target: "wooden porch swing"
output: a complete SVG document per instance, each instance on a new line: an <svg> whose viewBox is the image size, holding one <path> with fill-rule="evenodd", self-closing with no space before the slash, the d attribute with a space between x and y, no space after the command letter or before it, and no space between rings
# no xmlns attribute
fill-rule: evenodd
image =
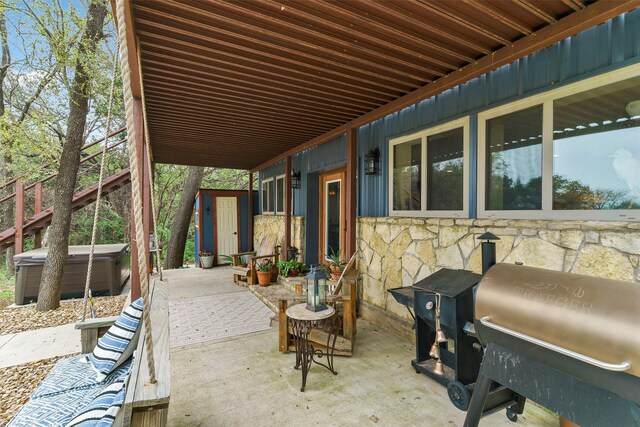
<svg viewBox="0 0 640 427"><path fill-rule="evenodd" d="M102 416L101 421L111 418L114 426L166 426L170 393L168 291L159 266L160 280L154 280L150 285L147 266L147 253L139 248L137 254L142 300L142 318L126 349L121 350L123 355L134 349L130 368L124 368L122 375L116 382L124 381L124 404L114 403ZM138 158L139 154L136 147L136 132L133 122L133 97L131 91L131 76L126 39L123 0L118 0L116 4L118 47L114 56L113 72L106 127L107 136L103 147L85 288L82 320L74 326L81 331L81 349L83 354L90 353L95 349L99 339L120 317L86 319L90 294L91 280L105 162L111 118L119 52L122 59L121 68L123 79L133 203L135 238L137 242L145 242L142 213L142 189L139 177ZM51 402L46 395L38 394L40 389L55 390L53 401L65 402L64 393L82 393L83 388L89 393L97 390L104 394L110 386L98 377L82 379L84 384L91 384L82 388L65 388L66 383L65 376L69 376L69 384L78 381L78 374L65 370L75 358L61 360L44 380L25 407L29 406L29 410L19 412L10 424L19 426L30 425L39 410L60 418L73 418L72 423L77 421L78 417L86 417L96 398L89 404L75 409L71 412L67 409L61 409L59 414L49 406ZM145 148L152 192L154 188L150 157L150 143L143 92L143 114L145 130ZM157 237L155 201L152 194L151 203L155 233ZM117 362L112 373L117 373L119 364L125 367L126 362ZM156 259L160 260L159 245L156 245ZM69 420L57 420L66 425ZM90 368L87 377L95 372ZM146 360L146 370L142 365ZM95 313L92 306L90 312Z"/></svg>

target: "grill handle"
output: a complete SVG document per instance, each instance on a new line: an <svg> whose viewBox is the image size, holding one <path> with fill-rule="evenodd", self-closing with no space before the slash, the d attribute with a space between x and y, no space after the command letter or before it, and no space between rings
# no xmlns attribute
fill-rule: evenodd
<svg viewBox="0 0 640 427"><path fill-rule="evenodd" d="M627 371L631 366L628 362L624 362L617 364L607 363L553 344L530 336L503 326L493 323L488 315L479 319L482 324L487 327L529 342L575 359L609 371Z"/></svg>

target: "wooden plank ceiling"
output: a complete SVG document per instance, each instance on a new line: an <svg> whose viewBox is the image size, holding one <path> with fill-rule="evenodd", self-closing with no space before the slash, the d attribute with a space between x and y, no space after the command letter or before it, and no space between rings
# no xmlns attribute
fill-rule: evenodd
<svg viewBox="0 0 640 427"><path fill-rule="evenodd" d="M368 0L332 1L286 0L201 1L179 0L132 0L134 25L140 48L143 81L155 162L251 169L276 156L422 87L434 83L455 71L523 38L534 37L537 31L589 6L590 1L578 0L453 1L403 0L386 1Z"/></svg>

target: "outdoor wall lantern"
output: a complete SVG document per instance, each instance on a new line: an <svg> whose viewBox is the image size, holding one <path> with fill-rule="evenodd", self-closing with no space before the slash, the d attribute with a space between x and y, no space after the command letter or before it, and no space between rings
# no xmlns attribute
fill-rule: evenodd
<svg viewBox="0 0 640 427"><path fill-rule="evenodd" d="M364 171L366 175L377 175L379 172L379 164L380 152L378 148L376 148L371 150L365 155L364 160Z"/></svg>
<svg viewBox="0 0 640 427"><path fill-rule="evenodd" d="M291 188L294 189L300 189L301 175L300 171L298 171L292 170L291 177Z"/></svg>
<svg viewBox="0 0 640 427"><path fill-rule="evenodd" d="M326 275L323 268L319 265L315 265L311 267L311 271L307 274L306 279L307 294L306 295L306 309L315 312L321 311L327 309L326 298L327 300L327 294Z"/></svg>

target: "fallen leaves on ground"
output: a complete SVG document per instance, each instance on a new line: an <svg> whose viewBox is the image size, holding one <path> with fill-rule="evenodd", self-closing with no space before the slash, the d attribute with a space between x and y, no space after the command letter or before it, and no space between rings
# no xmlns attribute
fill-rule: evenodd
<svg viewBox="0 0 640 427"><path fill-rule="evenodd" d="M15 366L4 368L0 368L0 402L2 402L0 416L0 427L7 425L9 422L28 400L30 396L46 376L57 361L73 356L71 355L66 355Z"/></svg>
<svg viewBox="0 0 640 427"><path fill-rule="evenodd" d="M35 310L35 305L21 307L0 309L0 335L20 332L62 325L76 322L81 318L84 304L83 300L75 300L71 301L63 301L58 309L46 312L39 312ZM117 296L99 297L94 299L97 310L97 316L100 317L118 316L121 312L127 296Z"/></svg>

